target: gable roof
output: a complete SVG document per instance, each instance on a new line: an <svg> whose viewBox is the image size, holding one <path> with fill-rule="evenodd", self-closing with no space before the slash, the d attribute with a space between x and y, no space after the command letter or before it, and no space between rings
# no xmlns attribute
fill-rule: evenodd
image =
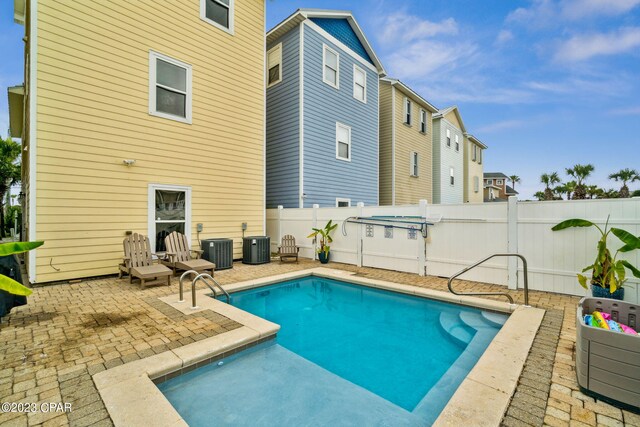
<svg viewBox="0 0 640 427"><path fill-rule="evenodd" d="M439 119L443 118L448 114L451 112L454 112L462 128L462 132L466 134L466 128L459 112L459 111L458 107L454 105L443 109L438 111L438 113L434 114L433 119Z"/></svg>
<svg viewBox="0 0 640 427"><path fill-rule="evenodd" d="M514 190L511 186L507 185L506 184L505 193L508 194L519 194L518 192Z"/></svg>
<svg viewBox="0 0 640 427"><path fill-rule="evenodd" d="M508 179L508 175L507 177L504 173L498 172L485 172L484 175L483 173L484 179L493 178L499 178Z"/></svg>
<svg viewBox="0 0 640 427"><path fill-rule="evenodd" d="M294 13L267 32L267 44L270 44L291 30L305 21L308 20L327 32L339 41L351 51L374 65L381 77L387 74L380 61L354 17L350 11L315 9L305 9L297 9ZM347 24L357 39L346 35L344 30L347 28L345 24ZM347 22L328 22L331 21L339 21L343 20Z"/></svg>
<svg viewBox="0 0 640 427"><path fill-rule="evenodd" d="M487 149L489 147L483 143L478 139L474 136L470 134L466 133L464 135L467 139L483 149Z"/></svg>
<svg viewBox="0 0 640 427"><path fill-rule="evenodd" d="M397 79L386 77L382 77L380 81L397 87L404 93L411 96L417 100L419 104L420 104L431 112L434 113L438 112L438 109L425 99L414 91L404 83Z"/></svg>

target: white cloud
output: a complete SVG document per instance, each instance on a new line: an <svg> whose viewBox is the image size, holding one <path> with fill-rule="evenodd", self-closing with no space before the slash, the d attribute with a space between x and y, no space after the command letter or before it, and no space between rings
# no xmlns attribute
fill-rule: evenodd
<svg viewBox="0 0 640 427"><path fill-rule="evenodd" d="M534 28L544 28L560 24L564 21L577 21L582 19L605 16L616 16L621 15L640 5L640 0L533 0L531 6L518 8L508 15L506 21L509 23L515 23Z"/></svg>
<svg viewBox="0 0 640 427"><path fill-rule="evenodd" d="M614 115L636 115L640 116L640 106L635 106L637 107L632 107L616 109L609 112L609 114Z"/></svg>
<svg viewBox="0 0 640 427"><path fill-rule="evenodd" d="M512 40L514 37L512 31L502 29L498 34L496 38L496 43L500 45L504 44Z"/></svg>
<svg viewBox="0 0 640 427"><path fill-rule="evenodd" d="M498 132L506 130L514 129L523 127L526 123L526 121L520 120L506 120L502 121L496 122L486 125L480 127L473 132L484 133L491 133Z"/></svg>
<svg viewBox="0 0 640 427"><path fill-rule="evenodd" d="M619 30L607 33L582 34L571 37L570 39L560 44L554 56L555 60L559 62L568 62L583 61L595 56L612 55L624 53L637 49L640 45L640 27L627 27Z"/></svg>
<svg viewBox="0 0 640 427"><path fill-rule="evenodd" d="M451 43L428 40L418 40L392 52L388 57L387 63L394 76L403 79L410 79L424 77L435 78L434 74L450 71L459 67L471 61L478 48L473 43L464 42L451 42Z"/></svg>
<svg viewBox="0 0 640 427"><path fill-rule="evenodd" d="M399 12L386 17L380 39L381 43L405 43L422 40L428 38L440 35L454 35L458 33L458 26L454 18L449 18L438 22L434 22L422 19L416 16L410 15L403 12Z"/></svg>

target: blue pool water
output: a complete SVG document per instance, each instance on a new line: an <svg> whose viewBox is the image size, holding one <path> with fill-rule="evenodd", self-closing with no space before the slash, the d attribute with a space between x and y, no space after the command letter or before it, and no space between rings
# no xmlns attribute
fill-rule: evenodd
<svg viewBox="0 0 640 427"><path fill-rule="evenodd" d="M231 304L282 326L276 341L256 347L224 361L223 365L212 364L160 384L160 389L190 425L211 425L213 415L218 425L294 425L305 424L326 425L373 424L380 425L422 425L432 423L484 351L506 319L504 315L312 276L305 278L233 294Z"/></svg>

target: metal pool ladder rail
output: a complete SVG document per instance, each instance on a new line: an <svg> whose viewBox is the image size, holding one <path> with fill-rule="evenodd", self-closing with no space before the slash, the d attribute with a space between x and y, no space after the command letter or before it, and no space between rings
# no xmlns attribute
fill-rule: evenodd
<svg viewBox="0 0 640 427"><path fill-rule="evenodd" d="M514 304L514 300L508 293L502 292L482 292L460 293L453 290L452 285L453 280L468 271L478 266L495 257L517 257L521 259L523 264L524 280L524 300L525 306L529 306L528 295L528 276L527 261L523 255L516 253L496 253L485 258L460 271L449 277L448 282L448 288L450 292L456 295L475 296L500 295L506 296L511 304Z"/></svg>
<svg viewBox="0 0 640 427"><path fill-rule="evenodd" d="M192 294L192 309L198 308L196 300L195 285L199 280L203 281L208 288L212 291L215 298L217 295L216 291L209 282L209 280L216 286L220 289L225 296L228 304L230 303L230 296L226 290L210 275L206 273L199 274L194 270L188 270L180 276L179 287L179 302L184 302L183 291L183 281L186 276L190 274L192 275L196 275L192 282L191 286Z"/></svg>

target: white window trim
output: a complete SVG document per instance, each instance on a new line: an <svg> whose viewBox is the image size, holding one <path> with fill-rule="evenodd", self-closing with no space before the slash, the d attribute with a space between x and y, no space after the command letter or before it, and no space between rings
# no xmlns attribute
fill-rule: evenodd
<svg viewBox="0 0 640 427"><path fill-rule="evenodd" d="M335 136L336 144L335 143L336 149L336 159L340 160L345 161L351 162L352 155L351 140L352 137L351 132L351 127L336 121L336 132ZM338 129L341 127L348 130L349 138L347 143L348 145L348 149L349 157L347 158L341 157L339 154L339 150Z"/></svg>
<svg viewBox="0 0 640 427"><path fill-rule="evenodd" d="M283 68L282 51L282 43L279 43L267 51L267 56L266 60L267 64L266 71L266 81L269 82L269 56L275 51L279 50L280 54L279 63L279 73L278 80L267 85L267 88L274 86L282 82L283 78L282 77Z"/></svg>
<svg viewBox="0 0 640 427"><path fill-rule="evenodd" d="M151 50L149 52L149 114L155 116L190 124L192 123L192 66L188 64L162 54ZM186 117L182 117L158 111L156 111L156 82L157 59L159 59L185 69L186 69L186 90L185 113ZM175 92L177 90L173 88L168 88Z"/></svg>
<svg viewBox="0 0 640 427"><path fill-rule="evenodd" d="M229 29L216 22L206 17L206 0L200 0L200 18L204 21L234 36L234 6L235 0L230 0L229 9Z"/></svg>
<svg viewBox="0 0 640 427"><path fill-rule="evenodd" d="M478 164L482 164L482 154L483 150L484 149L480 148L477 150L479 151L478 156Z"/></svg>
<svg viewBox="0 0 640 427"><path fill-rule="evenodd" d="M413 177L418 177L419 175L419 153L414 151L410 153L410 176ZM415 174L414 172L415 169Z"/></svg>
<svg viewBox="0 0 640 427"><path fill-rule="evenodd" d="M456 186L455 185L455 170L453 166L450 166L449 171L450 171L449 178L449 185L452 187ZM451 178L453 178L454 183L451 183Z"/></svg>
<svg viewBox="0 0 640 427"><path fill-rule="evenodd" d="M478 176L474 176L473 179L474 192L477 193L479 192L479 186L480 188L479 182L479 178Z"/></svg>
<svg viewBox="0 0 640 427"><path fill-rule="evenodd" d="M357 100L366 104L367 102L367 75L366 71L354 63L353 66L353 97ZM357 71L361 72L363 74L364 78L364 99L359 99L356 95L356 86L357 86L355 77Z"/></svg>
<svg viewBox="0 0 640 427"><path fill-rule="evenodd" d="M426 134L427 132L427 114L425 110L424 109L420 109L420 132ZM421 129L425 128L424 129L424 130Z"/></svg>
<svg viewBox="0 0 640 427"><path fill-rule="evenodd" d="M403 123L409 126L413 125L412 124L412 119L413 117L411 105L411 101L408 97L404 97L403 104L403 113L404 111ZM408 122L407 120L408 117Z"/></svg>
<svg viewBox="0 0 640 427"><path fill-rule="evenodd" d="M454 140L455 144L455 151L458 152L460 151L460 147L459 136L458 134L453 135L455 136Z"/></svg>
<svg viewBox="0 0 640 427"><path fill-rule="evenodd" d="M446 134L445 145L449 148L451 148L451 136L450 129L446 129Z"/></svg>
<svg viewBox="0 0 640 427"><path fill-rule="evenodd" d="M340 77L340 57L339 53L325 44L323 44L323 61L322 66L323 82L334 88L339 89ZM330 51L335 54L337 58L336 65L337 69L336 70L336 82L335 84L326 79L326 67L327 69L326 60L326 51Z"/></svg>
<svg viewBox="0 0 640 427"><path fill-rule="evenodd" d="M152 252L155 252L156 244L156 240L155 225L156 221L155 214L155 194L156 190L183 191L185 192L185 233L190 247L191 245L191 192L192 190L190 186L169 185L161 184L149 184L148 189L148 232L147 234L150 240Z"/></svg>
<svg viewBox="0 0 640 427"><path fill-rule="evenodd" d="M496 181L496 185L503 185L503 180L501 179L497 179Z"/></svg>
<svg viewBox="0 0 640 427"><path fill-rule="evenodd" d="M346 202L348 203L348 207L351 207L351 199L347 198L336 198L336 207L339 207L339 202Z"/></svg>
<svg viewBox="0 0 640 427"><path fill-rule="evenodd" d="M474 144L473 143L472 157L472 161L476 162L477 160L477 151L478 147Z"/></svg>

